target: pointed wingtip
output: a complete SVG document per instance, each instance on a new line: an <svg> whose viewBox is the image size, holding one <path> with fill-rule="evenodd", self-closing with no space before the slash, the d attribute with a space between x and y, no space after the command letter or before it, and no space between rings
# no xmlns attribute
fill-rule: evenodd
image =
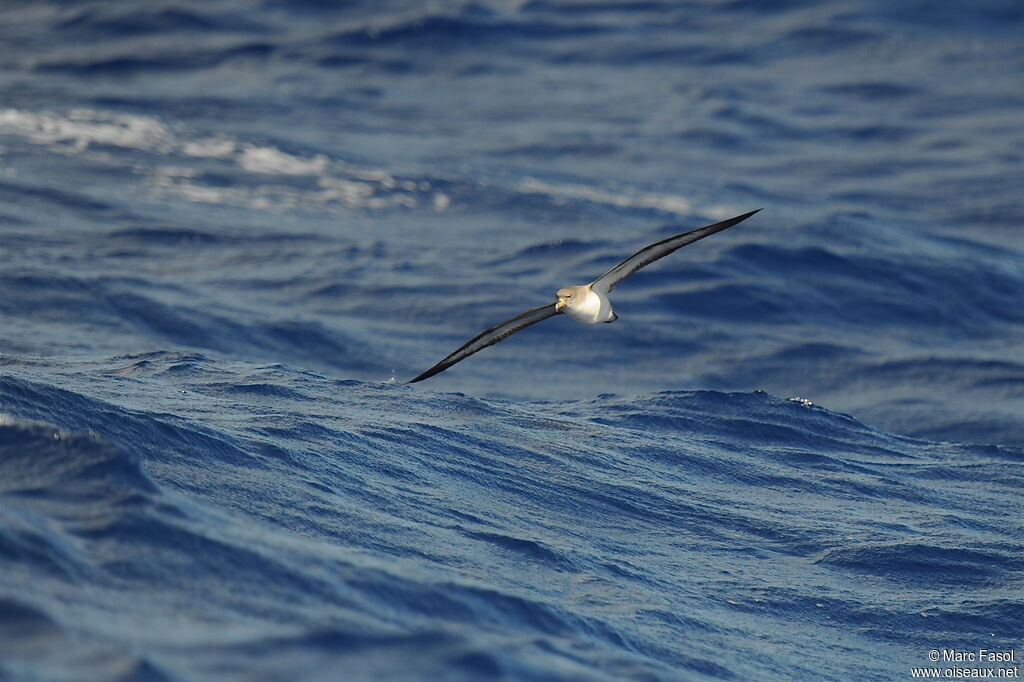
<svg viewBox="0 0 1024 682"><path fill-rule="evenodd" d="M748 212L741 214L706 227L697 229L709 229L708 234L712 234L721 230L731 227L744 221L755 214L764 209L762 207Z"/></svg>
<svg viewBox="0 0 1024 682"><path fill-rule="evenodd" d="M734 217L722 222L727 223L731 226L739 223L743 221L764 209L762 207Z"/></svg>

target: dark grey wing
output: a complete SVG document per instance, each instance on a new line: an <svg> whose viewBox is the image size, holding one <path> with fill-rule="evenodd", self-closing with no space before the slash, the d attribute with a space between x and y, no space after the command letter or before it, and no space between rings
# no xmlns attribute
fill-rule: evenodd
<svg viewBox="0 0 1024 682"><path fill-rule="evenodd" d="M405 383L414 383L434 376L473 354L499 342L513 334L541 321L562 313L555 309L555 303L551 303L528 311L488 329L472 339L426 371Z"/></svg>
<svg viewBox="0 0 1024 682"><path fill-rule="evenodd" d="M758 209L724 221L709 225L676 235L647 246L615 266L593 282L590 287L600 293L608 293L622 280L647 265L674 252L681 247L733 226L741 222L762 209Z"/></svg>

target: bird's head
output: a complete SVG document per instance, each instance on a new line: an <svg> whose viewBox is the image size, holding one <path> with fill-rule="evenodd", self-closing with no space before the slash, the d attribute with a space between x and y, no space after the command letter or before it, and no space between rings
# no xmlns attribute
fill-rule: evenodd
<svg viewBox="0 0 1024 682"><path fill-rule="evenodd" d="M566 306L572 307L582 301L585 295L585 287L577 286L570 286L557 290L556 297L555 309L559 311Z"/></svg>

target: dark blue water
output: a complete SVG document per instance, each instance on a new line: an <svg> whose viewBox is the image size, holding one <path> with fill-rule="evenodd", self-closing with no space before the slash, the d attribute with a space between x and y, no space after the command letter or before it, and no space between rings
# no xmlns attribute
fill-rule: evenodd
<svg viewBox="0 0 1024 682"><path fill-rule="evenodd" d="M1024 474L1024 11L1018 2L285 2L13 2L0 6L0 680L627 680L908 679L933 649L1024 651ZM638 273L613 292L619 322L587 328L560 317L532 328L419 385L401 385L484 328L549 300L561 285L587 282L643 244L761 206L758 215Z"/></svg>

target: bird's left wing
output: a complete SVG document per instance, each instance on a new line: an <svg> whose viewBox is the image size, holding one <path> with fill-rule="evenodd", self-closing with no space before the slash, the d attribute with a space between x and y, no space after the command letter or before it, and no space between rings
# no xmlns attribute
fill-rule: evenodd
<svg viewBox="0 0 1024 682"><path fill-rule="evenodd" d="M645 266L670 254L681 247L738 224L762 209L758 209L724 221L699 228L673 236L645 247L609 270L591 284L592 289L601 293L607 294L623 279Z"/></svg>
<svg viewBox="0 0 1024 682"><path fill-rule="evenodd" d="M541 321L561 313L555 307L554 302L523 313L486 330L469 341L429 369L406 383L414 383L434 376L473 354L499 342L511 335Z"/></svg>

